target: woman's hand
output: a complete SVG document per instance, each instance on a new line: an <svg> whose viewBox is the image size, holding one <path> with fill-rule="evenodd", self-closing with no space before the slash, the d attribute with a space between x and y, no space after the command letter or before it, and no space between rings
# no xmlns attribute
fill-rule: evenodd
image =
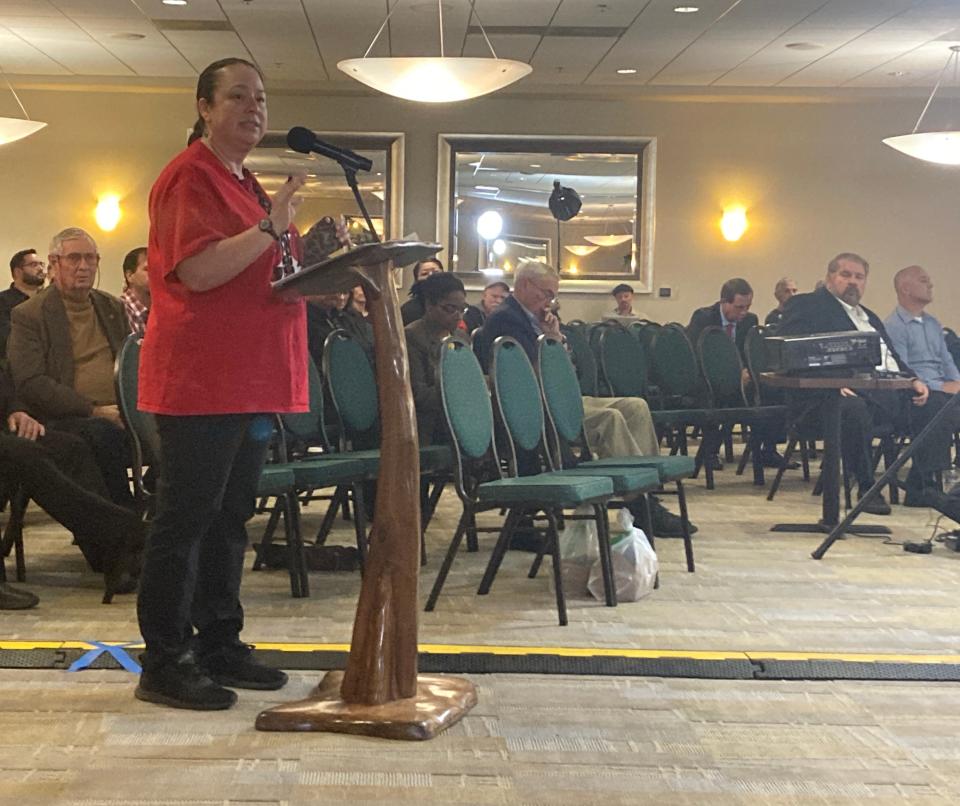
<svg viewBox="0 0 960 806"><path fill-rule="evenodd" d="M290 176L287 181L271 198L272 208L269 217L273 223L275 231L279 235L287 231L294 218L296 210L301 200L295 194L304 184L306 179L305 175Z"/></svg>

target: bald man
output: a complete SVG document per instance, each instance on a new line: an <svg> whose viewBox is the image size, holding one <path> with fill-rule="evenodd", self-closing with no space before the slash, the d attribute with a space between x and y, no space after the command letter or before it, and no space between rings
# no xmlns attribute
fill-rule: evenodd
<svg viewBox="0 0 960 806"><path fill-rule="evenodd" d="M960 388L960 373L947 347L940 322L924 310L933 300L933 284L928 273L920 266L912 265L898 271L894 277L894 285L899 304L883 323L895 350L930 389L930 397L922 412L918 410L912 424L914 435ZM935 471L945 469L949 464L950 437L960 426L960 411L949 419L939 431L929 437L935 448L936 462L921 468L916 461L907 478L906 505L923 506L928 501L928 491L936 486L933 477Z"/></svg>

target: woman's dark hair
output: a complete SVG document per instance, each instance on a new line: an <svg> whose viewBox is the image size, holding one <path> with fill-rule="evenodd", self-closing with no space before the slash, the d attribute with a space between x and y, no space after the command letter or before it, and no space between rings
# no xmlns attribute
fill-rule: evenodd
<svg viewBox="0 0 960 806"><path fill-rule="evenodd" d="M413 277L415 282L418 280L420 269L423 264L429 263L433 263L439 266L441 272L445 271L444 265L440 259L436 257L432 257L417 262L413 268Z"/></svg>
<svg viewBox="0 0 960 806"><path fill-rule="evenodd" d="M263 74L257 66L249 61L238 57L229 57L217 61L207 66L201 73L198 79L196 94L196 101L203 99L212 104L218 81L220 71L227 67L238 64L247 66L255 71L263 82ZM202 137L205 130L205 122L199 116L188 138L187 145Z"/></svg>
<svg viewBox="0 0 960 806"><path fill-rule="evenodd" d="M452 273L440 272L431 275L416 283L411 289L411 295L418 299L424 304L436 305L443 298L449 294L458 291L466 293L463 283Z"/></svg>

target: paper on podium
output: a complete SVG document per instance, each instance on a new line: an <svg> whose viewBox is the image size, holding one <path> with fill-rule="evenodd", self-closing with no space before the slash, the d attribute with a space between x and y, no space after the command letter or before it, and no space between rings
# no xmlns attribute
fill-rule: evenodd
<svg viewBox="0 0 960 806"><path fill-rule="evenodd" d="M301 295L325 294L348 291L357 285L363 275L363 268L391 262L398 268L431 257L442 249L442 244L400 240L366 244L333 256L325 260L306 267L272 284L274 292L293 291Z"/></svg>

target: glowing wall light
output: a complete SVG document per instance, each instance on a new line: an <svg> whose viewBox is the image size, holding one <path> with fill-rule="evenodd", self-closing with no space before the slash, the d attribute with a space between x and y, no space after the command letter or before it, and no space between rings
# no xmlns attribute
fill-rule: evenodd
<svg viewBox="0 0 960 806"><path fill-rule="evenodd" d="M115 194L104 194L98 201L95 211L95 220L100 229L106 232L111 232L116 228L122 216L120 204L120 198Z"/></svg>
<svg viewBox="0 0 960 806"><path fill-rule="evenodd" d="M724 209L720 222L720 228L725 240L732 242L738 241L742 236L749 226L746 209L740 205L736 205Z"/></svg>

